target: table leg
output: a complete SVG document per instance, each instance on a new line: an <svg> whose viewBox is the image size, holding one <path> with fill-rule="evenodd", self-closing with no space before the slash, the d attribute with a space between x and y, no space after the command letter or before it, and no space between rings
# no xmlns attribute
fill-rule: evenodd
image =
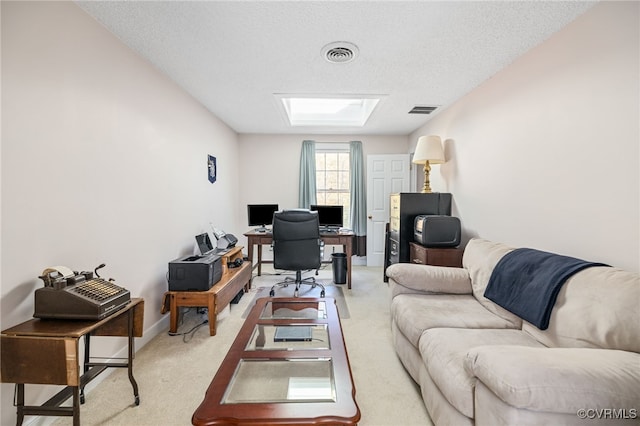
<svg viewBox="0 0 640 426"><path fill-rule="evenodd" d="M134 309L130 309L128 312L128 362L127 366L128 370L128 377L133 389L134 396L135 400L135 404L137 407L140 403L140 401L137 383L133 375L133 371L134 345Z"/></svg>
<svg viewBox="0 0 640 426"><path fill-rule="evenodd" d="M344 250L347 256L347 277L348 289L351 289L352 285L352 238L349 238L346 243L344 247Z"/></svg>
<svg viewBox="0 0 640 426"><path fill-rule="evenodd" d="M90 355L90 332L84 336L85 345L84 343L84 358L83 371L83 375L86 374L89 369ZM79 400L80 404L84 404L85 400L84 389L84 385L80 389Z"/></svg>
<svg viewBox="0 0 640 426"><path fill-rule="evenodd" d="M73 391L73 426L80 426L80 392L81 392L79 387L78 386L74 386L72 387Z"/></svg>
<svg viewBox="0 0 640 426"><path fill-rule="evenodd" d="M179 307L177 306L177 302L175 294L169 294L170 302L170 327L169 331L172 333L176 333L178 328Z"/></svg>
<svg viewBox="0 0 640 426"><path fill-rule="evenodd" d="M253 242L253 238L249 236L248 239L247 256L253 271L253 247L254 243Z"/></svg>
<svg viewBox="0 0 640 426"><path fill-rule="evenodd" d="M209 328L210 332L210 336L216 336L216 321L217 319L215 301L215 296L213 293L208 296L207 304Z"/></svg>
<svg viewBox="0 0 640 426"><path fill-rule="evenodd" d="M258 261L257 259L258 265L258 271L257 275L259 276L261 275L262 259L262 245L260 244L257 245L257 249Z"/></svg>
<svg viewBox="0 0 640 426"><path fill-rule="evenodd" d="M24 418L24 384L15 384L16 388L16 398L17 414L16 425L18 426L22 425Z"/></svg>

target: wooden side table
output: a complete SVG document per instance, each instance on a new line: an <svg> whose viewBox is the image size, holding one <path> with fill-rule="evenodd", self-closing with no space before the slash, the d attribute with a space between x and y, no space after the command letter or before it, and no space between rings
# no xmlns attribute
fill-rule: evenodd
<svg viewBox="0 0 640 426"><path fill-rule="evenodd" d="M1 335L1 378L3 383L17 383L14 404L17 408L17 425L22 424L25 415L58 416L73 416L73 426L80 426L80 404L84 402L84 387L107 368L127 368L130 382L132 386L136 406L140 403L137 384L133 376L134 337L141 337L143 332L144 300L140 298L133 298L127 306L108 317L98 321L54 319L33 319L3 331ZM90 336L122 336L128 338L128 354L126 362L104 362L92 361L90 355ZM66 386L50 399L39 406L25 405L25 384L62 385ZM84 352L84 361L81 368L79 350L81 337L85 339ZM72 398L72 407L61 406L68 398Z"/></svg>
<svg viewBox="0 0 640 426"><path fill-rule="evenodd" d="M437 266L456 267L462 267L463 248L431 248L425 247L414 242L410 242L410 262L412 263Z"/></svg>
<svg viewBox="0 0 640 426"><path fill-rule="evenodd" d="M233 248L223 256L222 261L223 272L220 281L206 291L167 291L164 295L161 309L161 313L170 312L170 333L177 333L180 311L180 307L206 307L208 311L208 319L210 336L215 336L217 315L230 303L242 289L246 292L250 289L251 277L251 262L243 262L241 266L236 268L229 268L227 264L242 257L242 246Z"/></svg>

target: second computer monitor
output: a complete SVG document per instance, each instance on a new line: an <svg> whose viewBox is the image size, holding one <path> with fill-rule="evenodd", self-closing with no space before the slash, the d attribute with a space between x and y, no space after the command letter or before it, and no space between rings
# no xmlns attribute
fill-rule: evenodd
<svg viewBox="0 0 640 426"><path fill-rule="evenodd" d="M310 210L318 212L319 226L326 228L339 228L343 227L343 206L327 205L311 205Z"/></svg>
<svg viewBox="0 0 640 426"><path fill-rule="evenodd" d="M259 227L258 230L264 231L266 226L272 224L273 220L273 213L279 210L278 204L247 204L248 222L248 226L255 226Z"/></svg>

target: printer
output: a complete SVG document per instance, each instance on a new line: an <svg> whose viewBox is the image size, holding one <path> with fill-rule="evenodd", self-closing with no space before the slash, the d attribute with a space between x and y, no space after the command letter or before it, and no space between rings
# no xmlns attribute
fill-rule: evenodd
<svg viewBox="0 0 640 426"><path fill-rule="evenodd" d="M194 255L182 257L169 262L168 267L169 271L168 276L168 286L170 291L207 291L221 279L222 273L222 258L218 255L210 253L205 255Z"/></svg>

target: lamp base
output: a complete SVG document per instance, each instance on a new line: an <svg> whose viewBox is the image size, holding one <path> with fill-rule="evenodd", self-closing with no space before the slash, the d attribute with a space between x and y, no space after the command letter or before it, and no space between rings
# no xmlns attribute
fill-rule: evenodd
<svg viewBox="0 0 640 426"><path fill-rule="evenodd" d="M423 186L422 193L432 193L432 188L431 190L429 176L431 168L428 160L424 165L424 182Z"/></svg>

